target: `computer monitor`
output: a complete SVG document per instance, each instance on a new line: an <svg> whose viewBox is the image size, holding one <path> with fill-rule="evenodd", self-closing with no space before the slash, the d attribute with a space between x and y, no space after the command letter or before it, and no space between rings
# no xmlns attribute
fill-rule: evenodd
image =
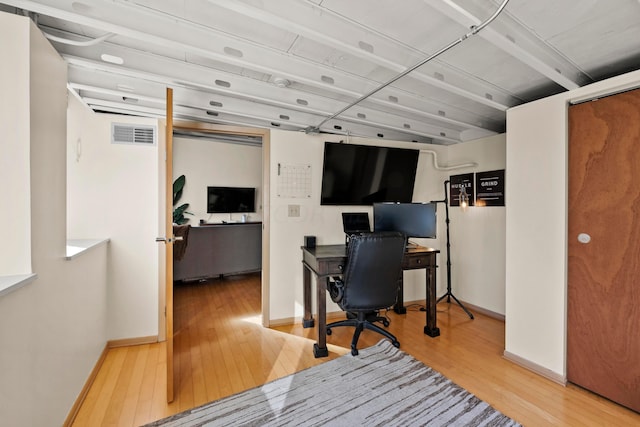
<svg viewBox="0 0 640 427"><path fill-rule="evenodd" d="M437 203L374 203L373 207L374 231L398 231L402 232L406 235L407 239L412 237L419 238L436 238L437 220L436 214L437 210Z"/></svg>

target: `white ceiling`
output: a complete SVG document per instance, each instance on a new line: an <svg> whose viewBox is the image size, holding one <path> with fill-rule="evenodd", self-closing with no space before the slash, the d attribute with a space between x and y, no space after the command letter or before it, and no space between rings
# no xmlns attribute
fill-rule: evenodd
<svg viewBox="0 0 640 427"><path fill-rule="evenodd" d="M491 19L505 0L121 0L45 1L0 0L0 10L31 16L69 65L69 86L95 111L163 118L166 86L174 89L174 117L180 119L316 132L338 133L394 140L453 144L505 131L505 111L510 107L640 68L640 0L509 0L500 14L475 35L471 28ZM428 62L400 78L408 69L432 57Z"/></svg>

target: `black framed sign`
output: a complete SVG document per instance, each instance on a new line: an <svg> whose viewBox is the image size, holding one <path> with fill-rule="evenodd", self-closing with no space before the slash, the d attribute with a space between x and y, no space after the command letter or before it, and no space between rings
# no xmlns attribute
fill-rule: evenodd
<svg viewBox="0 0 640 427"><path fill-rule="evenodd" d="M473 172L465 174L450 176L450 181L449 202L450 206L460 206L459 195L462 187L464 187L469 198L469 206L474 206L474 185Z"/></svg>
<svg viewBox="0 0 640 427"><path fill-rule="evenodd" d="M499 170L480 172L476 173L476 186L477 190L476 197L476 206L505 206L505 169Z"/></svg>

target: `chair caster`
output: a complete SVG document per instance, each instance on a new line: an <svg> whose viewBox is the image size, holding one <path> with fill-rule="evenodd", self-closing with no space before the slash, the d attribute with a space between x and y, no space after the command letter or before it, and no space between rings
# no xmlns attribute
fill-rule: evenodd
<svg viewBox="0 0 640 427"><path fill-rule="evenodd" d="M400 343L397 341L392 341L392 345L397 348L400 348Z"/></svg>
<svg viewBox="0 0 640 427"><path fill-rule="evenodd" d="M360 353L358 351L354 346L353 348L352 346L351 351L352 356L356 356Z"/></svg>
<svg viewBox="0 0 640 427"><path fill-rule="evenodd" d="M330 335L332 334L332 330L329 328L327 328L326 333L326 335Z"/></svg>
<svg viewBox="0 0 640 427"><path fill-rule="evenodd" d="M390 322L386 319L385 318L382 322L385 327L388 327L390 324Z"/></svg>

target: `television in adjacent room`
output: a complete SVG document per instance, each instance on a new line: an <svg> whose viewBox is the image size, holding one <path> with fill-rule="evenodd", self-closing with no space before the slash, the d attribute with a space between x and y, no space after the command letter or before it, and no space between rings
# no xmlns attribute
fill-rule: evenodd
<svg viewBox="0 0 640 427"><path fill-rule="evenodd" d="M207 189L207 213L244 213L255 212L255 188L243 187L227 187L209 186Z"/></svg>
<svg viewBox="0 0 640 427"><path fill-rule="evenodd" d="M430 203L375 203L373 207L374 231L399 231L404 233L407 238L436 238L437 224L437 204L432 202Z"/></svg>
<svg viewBox="0 0 640 427"><path fill-rule="evenodd" d="M321 205L371 205L378 202L401 202L406 203L412 201L418 158L420 150L325 142L321 192Z"/></svg>

